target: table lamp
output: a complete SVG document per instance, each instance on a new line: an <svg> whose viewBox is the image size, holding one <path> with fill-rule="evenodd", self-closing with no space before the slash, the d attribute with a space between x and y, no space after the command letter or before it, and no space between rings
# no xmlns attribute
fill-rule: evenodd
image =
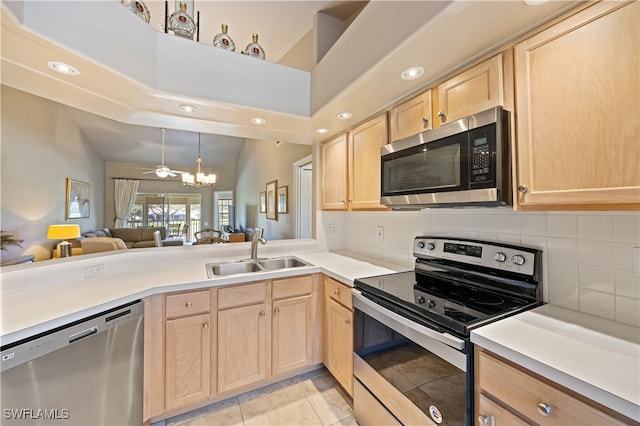
<svg viewBox="0 0 640 426"><path fill-rule="evenodd" d="M72 244L66 240L80 237L80 227L76 224L61 224L59 225L50 225L48 229L47 239L63 240L58 246L60 249L60 257L70 257L72 254Z"/></svg>

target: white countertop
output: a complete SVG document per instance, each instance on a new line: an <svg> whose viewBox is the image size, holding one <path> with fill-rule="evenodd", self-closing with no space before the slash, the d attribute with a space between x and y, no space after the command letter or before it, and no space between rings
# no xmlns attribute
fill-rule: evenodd
<svg viewBox="0 0 640 426"><path fill-rule="evenodd" d="M318 272L322 272L348 285L353 285L354 278L389 273L393 270L330 252L295 253L295 256L313 265L274 271L240 274L209 279L205 267L207 260L183 263L166 262L166 257L154 259L156 253L145 252L126 253L126 264L105 265L106 273L102 276L86 279L78 271L52 270L48 274L67 274L69 279L42 285L30 285L11 291L3 291L0 305L1 309L0 335L2 346L118 306L153 294L238 283ZM109 262L110 258L94 258L94 262ZM30 281L27 270L14 273L27 275L23 280ZM81 265L69 264L68 268L85 268ZM36 276L46 270L33 269ZM162 255L167 255L169 248L163 248ZM4 288L6 274L2 274ZM32 280L44 279L34 276ZM219 261L232 261L227 258ZM286 255L281 252L277 257Z"/></svg>
<svg viewBox="0 0 640 426"><path fill-rule="evenodd" d="M545 305L538 308L495 322L472 331L471 336L472 342L490 351L560 384L635 420L640 422L640 328L551 305Z"/></svg>

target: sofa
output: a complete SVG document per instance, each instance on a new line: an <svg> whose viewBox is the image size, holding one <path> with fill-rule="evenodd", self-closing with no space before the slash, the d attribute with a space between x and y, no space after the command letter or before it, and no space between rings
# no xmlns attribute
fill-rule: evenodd
<svg viewBox="0 0 640 426"><path fill-rule="evenodd" d="M182 246L185 242L180 238L166 238L166 229L163 227L148 227L146 228L107 228L100 230L83 234L84 238L105 237L118 238L122 240L128 249L139 248L146 248L155 247L154 234L156 230L160 231L162 242L162 246Z"/></svg>

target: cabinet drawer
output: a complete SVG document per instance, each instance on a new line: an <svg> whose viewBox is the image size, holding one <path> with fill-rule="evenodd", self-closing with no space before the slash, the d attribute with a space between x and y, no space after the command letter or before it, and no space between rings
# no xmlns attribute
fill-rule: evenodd
<svg viewBox="0 0 640 426"><path fill-rule="evenodd" d="M352 300L351 288L330 278L325 276L324 279L324 285L325 297L329 297L334 300L341 304L349 309L353 309Z"/></svg>
<svg viewBox="0 0 640 426"><path fill-rule="evenodd" d="M483 395L479 395L478 399L478 403L476 407L476 418L480 425L482 421L485 417L489 425L502 426L528 426L529 424L495 402Z"/></svg>
<svg viewBox="0 0 640 426"><path fill-rule="evenodd" d="M218 289L218 309L222 309L259 303L263 303L266 299L266 282L260 282L258 283L248 284Z"/></svg>
<svg viewBox="0 0 640 426"><path fill-rule="evenodd" d="M510 365L484 352L480 352L479 361L479 380L477 384L481 391L489 394L528 418L538 423L546 425L587 425L591 424L606 425L620 425L624 424L609 416L600 410L565 392L561 389L531 375L526 371ZM544 415L539 408L540 403L551 408L549 415Z"/></svg>
<svg viewBox="0 0 640 426"><path fill-rule="evenodd" d="M312 277L310 276L305 276L273 280L272 297L275 300L285 298L308 295L312 293Z"/></svg>
<svg viewBox="0 0 640 426"><path fill-rule="evenodd" d="M166 296L166 318L171 318L196 314L210 312L210 292L208 290L174 294Z"/></svg>

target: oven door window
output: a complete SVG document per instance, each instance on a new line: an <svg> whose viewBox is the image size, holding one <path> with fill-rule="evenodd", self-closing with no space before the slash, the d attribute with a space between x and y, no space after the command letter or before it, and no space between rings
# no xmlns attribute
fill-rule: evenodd
<svg viewBox="0 0 640 426"><path fill-rule="evenodd" d="M466 132L433 142L423 144L387 155L382 158L382 192L384 196L431 192L453 191L467 189L468 183L467 175L468 171L466 156L468 140Z"/></svg>
<svg viewBox="0 0 640 426"><path fill-rule="evenodd" d="M425 417L441 425L456 426L468 425L468 397L471 384L470 375L431 352L362 312L356 309L354 333L354 351L364 362L370 371L374 371L382 379L374 381L396 389L423 413ZM359 375L357 369L355 374L365 387L369 387L368 374ZM395 415L393 407L386 408ZM383 402L384 397L376 395ZM398 418L402 422L407 419Z"/></svg>

